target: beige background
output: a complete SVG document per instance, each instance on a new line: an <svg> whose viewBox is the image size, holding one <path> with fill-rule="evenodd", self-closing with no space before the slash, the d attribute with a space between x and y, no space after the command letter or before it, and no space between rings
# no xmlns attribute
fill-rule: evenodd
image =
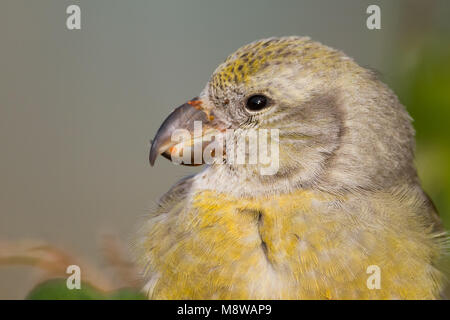
<svg viewBox="0 0 450 320"><path fill-rule="evenodd" d="M95 261L97 257L97 237L102 230L112 230L125 240L131 235L139 218L180 177L200 169L177 167L159 158L153 169L148 164L149 141L170 110L198 94L217 65L230 53L242 45L264 37L287 35L307 35L326 44L343 50L361 64L380 70L384 77L390 78L389 58L392 53L406 1L250 1L246 0L218 1L116 1L111 0L81 1L49 1L1 0L0 8L0 240L42 239L68 248ZM0 298L23 298L29 287L32 276L29 268L0 267ZM66 6L79 3L82 11L82 31L70 31L65 28ZM367 5L376 3L382 7L382 31L369 31L365 25ZM447 1L438 4L447 8Z"/></svg>

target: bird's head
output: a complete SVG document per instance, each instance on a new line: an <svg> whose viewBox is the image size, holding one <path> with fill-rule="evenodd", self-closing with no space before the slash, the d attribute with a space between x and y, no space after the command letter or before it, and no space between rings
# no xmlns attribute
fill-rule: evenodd
<svg viewBox="0 0 450 320"><path fill-rule="evenodd" d="M213 154L211 166L225 180L228 175L254 182L254 187L263 192L313 186L336 191L344 189L372 189L396 183L401 179L416 179L413 163L414 135L409 116L394 94L369 71L359 66L343 53L303 37L283 37L266 39L246 45L228 57L216 70L200 96L179 107L165 120L153 141L150 153L150 162L152 166L159 153L171 158L174 154L183 155L180 149L191 145L189 157L183 157L185 164L187 159L199 165L205 161L205 155ZM263 147L267 148L266 153L271 160L262 162L261 151ZM212 146L216 145L224 145L222 154L218 154ZM243 162L235 161L240 149L245 156ZM195 122L200 123L197 133L194 132ZM184 130L185 134L173 135L178 130ZM257 153L254 159L256 163L250 161L252 153ZM260 169L270 167L276 170L265 170L266 174ZM265 138L266 144L260 144Z"/></svg>

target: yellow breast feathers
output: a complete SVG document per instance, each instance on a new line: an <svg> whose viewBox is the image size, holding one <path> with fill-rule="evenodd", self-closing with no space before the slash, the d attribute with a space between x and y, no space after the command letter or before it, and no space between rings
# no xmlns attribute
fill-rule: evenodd
<svg viewBox="0 0 450 320"><path fill-rule="evenodd" d="M438 298L443 285L443 275L439 270L437 258L442 254L441 234L433 232L433 220L426 203L419 202L413 193L400 192L378 193L369 197L363 195L340 197L306 191L274 197L253 199L239 199L211 191L202 191L165 205L146 224L137 245L147 280L146 290L150 298L163 299L368 299L372 298L391 299L429 299Z"/></svg>

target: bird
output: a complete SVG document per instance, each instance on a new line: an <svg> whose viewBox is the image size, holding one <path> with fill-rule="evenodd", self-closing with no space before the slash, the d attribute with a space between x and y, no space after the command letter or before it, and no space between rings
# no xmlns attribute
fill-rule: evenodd
<svg viewBox="0 0 450 320"><path fill-rule="evenodd" d="M194 164L205 166L197 173L182 179L163 195L138 228L132 246L144 283L143 290L150 299L442 299L447 285L448 237L434 205L422 188L414 163L415 133L410 116L393 91L380 80L377 73L361 66L344 53L306 37L286 36L258 40L241 47L218 66L199 95L174 110L162 124L151 144L149 160L153 167L158 154L172 160L184 153L182 164L191 165L192 149L204 150L227 135L225 145L250 139L239 140L252 130L271 130L278 133L268 140L277 145L277 168L269 174L262 174L268 163L237 163L230 148L206 164L203 153ZM198 140L194 129L196 121L201 123L201 139L214 132L215 139ZM173 142L176 130L192 134ZM244 155L249 157L254 150L244 149Z"/></svg>

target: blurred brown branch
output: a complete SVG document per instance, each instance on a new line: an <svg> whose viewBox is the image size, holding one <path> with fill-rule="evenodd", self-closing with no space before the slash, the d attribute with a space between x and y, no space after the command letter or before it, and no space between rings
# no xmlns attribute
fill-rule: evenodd
<svg viewBox="0 0 450 320"><path fill-rule="evenodd" d="M125 287L130 287L139 288L140 283L137 271L131 260L128 256L125 247L115 235L110 234L106 234L101 237L100 246L100 254L106 263L105 266L99 267L79 257L64 249L52 244L37 240L30 240L12 241L0 240L0 266L10 266L14 265L29 266L39 270L40 274L37 278L38 282L53 278L69 277L66 272L68 265L77 265L80 267L83 281L87 282L101 290L106 291L110 291Z"/></svg>

